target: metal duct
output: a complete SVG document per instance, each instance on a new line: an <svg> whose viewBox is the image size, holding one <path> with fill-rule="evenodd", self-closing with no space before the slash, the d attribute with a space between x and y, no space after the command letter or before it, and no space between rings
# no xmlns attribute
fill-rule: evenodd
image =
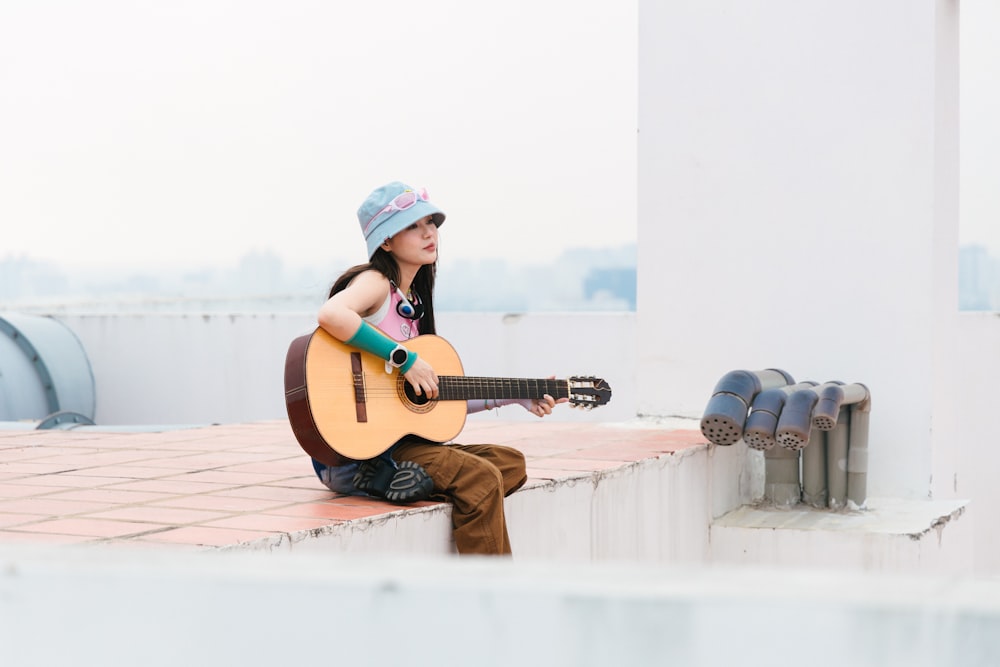
<svg viewBox="0 0 1000 667"><path fill-rule="evenodd" d="M43 420L58 413L75 414L92 423L96 409L94 377L84 348L73 332L54 318L11 313L0 314L0 421L23 420Z"/></svg>

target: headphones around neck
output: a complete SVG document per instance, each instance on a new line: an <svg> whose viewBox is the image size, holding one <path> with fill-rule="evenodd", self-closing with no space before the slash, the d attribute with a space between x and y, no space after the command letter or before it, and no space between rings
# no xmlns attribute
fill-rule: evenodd
<svg viewBox="0 0 1000 667"><path fill-rule="evenodd" d="M396 305L396 310L399 315L407 319L416 320L423 317L425 310L417 293L410 291L413 299L412 303L394 283L390 281L392 286L400 297L400 302Z"/></svg>

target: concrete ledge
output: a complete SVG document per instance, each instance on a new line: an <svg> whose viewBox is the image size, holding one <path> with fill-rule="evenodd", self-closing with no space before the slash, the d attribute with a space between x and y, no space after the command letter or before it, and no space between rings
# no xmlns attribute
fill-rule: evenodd
<svg viewBox="0 0 1000 667"><path fill-rule="evenodd" d="M972 572L972 522L966 500L930 501L874 498L868 500L867 510L837 512L814 509L804 506L788 509L745 506L728 513L715 521L711 529L712 561L719 563L750 564L783 567L797 566L912 573L961 574Z"/></svg>
<svg viewBox="0 0 1000 667"><path fill-rule="evenodd" d="M753 485L738 483L757 462L745 447L717 447L699 444L681 447L626 463L587 472L558 472L549 479L531 479L525 487L506 499L508 529L516 558L575 560L631 560L680 563L705 561L709 554L709 527L714 515L754 500ZM388 505L385 513L225 547L230 550L271 550L287 548L299 552L448 555L455 553L451 533L450 504L429 503L407 509ZM623 426L617 425L607 432L620 439ZM540 463L538 458L529 457L529 469ZM581 466L592 466L592 460L580 459ZM545 474L535 467L533 475Z"/></svg>

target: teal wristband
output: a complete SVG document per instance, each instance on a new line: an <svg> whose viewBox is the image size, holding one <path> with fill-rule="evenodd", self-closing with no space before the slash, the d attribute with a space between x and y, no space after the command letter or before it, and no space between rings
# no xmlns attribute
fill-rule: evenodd
<svg viewBox="0 0 1000 667"><path fill-rule="evenodd" d="M402 346L365 321L361 325L351 338L344 342L387 361L391 360L392 352ZM417 354L407 349L407 359L398 367L401 373L407 372L417 360Z"/></svg>
<svg viewBox="0 0 1000 667"><path fill-rule="evenodd" d="M416 353L408 350L408 356L406 362L399 367L400 374L405 374L414 364L418 357Z"/></svg>

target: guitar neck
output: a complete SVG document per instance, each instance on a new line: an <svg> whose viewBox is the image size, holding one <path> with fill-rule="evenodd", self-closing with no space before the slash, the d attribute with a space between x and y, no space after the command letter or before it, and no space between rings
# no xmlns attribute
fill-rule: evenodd
<svg viewBox="0 0 1000 667"><path fill-rule="evenodd" d="M548 379L501 378L460 376L439 376L439 400L507 399L538 399L547 394L556 399L569 398L569 385L566 380Z"/></svg>

